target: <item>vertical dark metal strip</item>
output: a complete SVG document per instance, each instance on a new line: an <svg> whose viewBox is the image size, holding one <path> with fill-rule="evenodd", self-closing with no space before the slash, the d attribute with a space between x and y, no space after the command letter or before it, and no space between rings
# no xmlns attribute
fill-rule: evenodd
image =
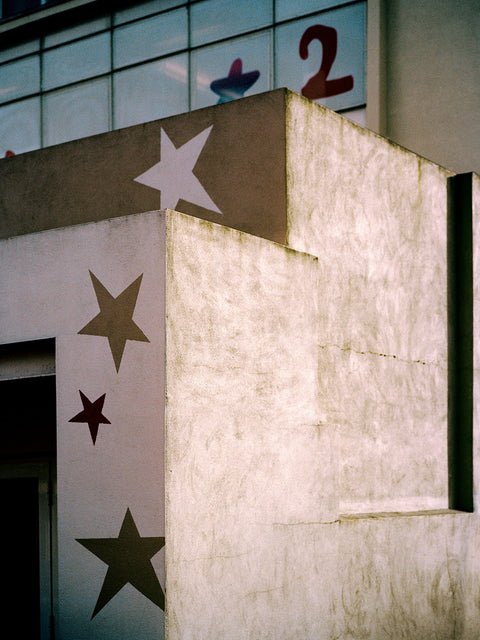
<svg viewBox="0 0 480 640"><path fill-rule="evenodd" d="M449 179L448 186L447 257L448 263L448 376L449 380L448 403L449 502L450 508L469 512L473 511L473 257L472 234L472 174L459 174Z"/></svg>

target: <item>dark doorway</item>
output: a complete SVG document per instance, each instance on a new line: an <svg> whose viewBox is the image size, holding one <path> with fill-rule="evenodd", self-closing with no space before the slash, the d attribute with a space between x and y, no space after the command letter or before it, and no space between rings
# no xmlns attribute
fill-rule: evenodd
<svg viewBox="0 0 480 640"><path fill-rule="evenodd" d="M3 551L2 574L3 591L2 602L2 626L9 630L10 637L40 639L40 577L39 554L39 525L38 480L34 476L25 478L0 478L0 503L2 507L2 525L0 529L0 543Z"/></svg>
<svg viewBox="0 0 480 640"><path fill-rule="evenodd" d="M448 429L449 473L449 508L470 512L474 511L473 422L474 392L474 326L472 204L472 174L459 174L448 179L448 194L449 198L447 240L448 276L448 356L449 360Z"/></svg>
<svg viewBox="0 0 480 640"><path fill-rule="evenodd" d="M2 578L3 590L0 607L2 628L9 637L48 640L53 637L53 594L55 531L56 398L55 376L39 377L0 381L0 405L3 409L0 424L0 496L1 513L0 541L2 552Z"/></svg>

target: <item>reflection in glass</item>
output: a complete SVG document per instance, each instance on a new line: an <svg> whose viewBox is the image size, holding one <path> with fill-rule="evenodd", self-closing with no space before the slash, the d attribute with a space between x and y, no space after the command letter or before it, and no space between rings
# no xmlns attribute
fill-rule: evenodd
<svg viewBox="0 0 480 640"><path fill-rule="evenodd" d="M187 48L188 44L187 31L188 33L187 11L185 7L179 10L169 12L116 29L113 36L114 58L114 64L115 68L163 55L178 50Z"/></svg>
<svg viewBox="0 0 480 640"><path fill-rule="evenodd" d="M326 79L330 81L353 76L353 88L329 97L315 99L320 103L333 110L342 109L363 105L366 101L365 72L366 31L365 22L365 3L358 3L284 25L278 27L276 33L277 87L285 86L300 93L307 83L311 86L313 78L318 75L324 59L324 50L321 41L315 38L308 44L308 58L302 59L299 53L299 43L307 29L319 24L335 29L337 37L337 48L332 57L333 62Z"/></svg>
<svg viewBox="0 0 480 640"><path fill-rule="evenodd" d="M243 62L241 58L236 58L231 65L228 76L214 80L210 83L210 89L219 96L217 104L220 104L240 98L256 83L260 75L260 70L255 70L244 73L243 68Z"/></svg>
<svg viewBox="0 0 480 640"><path fill-rule="evenodd" d="M4 157L6 152L10 150L17 154L37 149L40 147L40 98L36 97L0 107L0 158Z"/></svg>
<svg viewBox="0 0 480 640"><path fill-rule="evenodd" d="M45 52L43 59L43 83L46 90L66 84L76 82L82 79L108 72L110 68L110 33L105 33Z"/></svg>
<svg viewBox="0 0 480 640"><path fill-rule="evenodd" d="M30 56L30 57L6 64L0 67L0 102L4 102L18 98L26 95L35 93L40 91L40 71L39 56Z"/></svg>
<svg viewBox="0 0 480 640"><path fill-rule="evenodd" d="M43 118L45 145L51 145L107 131L109 127L109 79L100 79L94 81L71 87L48 94L44 98L44 109Z"/></svg>
<svg viewBox="0 0 480 640"><path fill-rule="evenodd" d="M261 3L257 0L244 0L240 2L236 0L207 0L191 5L191 31L192 47L220 39L237 35L250 30L270 25L272 20L272 0L265 0Z"/></svg>
<svg viewBox="0 0 480 640"><path fill-rule="evenodd" d="M118 128L165 117L188 110L188 75L187 70L188 58L187 54L182 54L120 72L114 73L114 127Z"/></svg>
<svg viewBox="0 0 480 640"><path fill-rule="evenodd" d="M271 30L263 33L236 39L236 40L201 49L191 53L192 65L192 109L200 108L218 103L222 97L215 89L218 85L217 80L226 80L240 70L240 75L244 76L259 71L257 79L247 88L241 77L233 85L234 97L241 97L258 93L271 89ZM241 59L241 66L237 61Z"/></svg>

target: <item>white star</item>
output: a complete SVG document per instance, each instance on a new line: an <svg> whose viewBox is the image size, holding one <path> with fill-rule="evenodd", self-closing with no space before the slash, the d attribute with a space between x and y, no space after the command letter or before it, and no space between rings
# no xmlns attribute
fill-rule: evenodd
<svg viewBox="0 0 480 640"><path fill-rule="evenodd" d="M193 169L212 129L212 125L177 149L163 129L161 129L161 161L133 180L160 191L160 208L166 208L175 209L180 198L186 201L221 214L221 212L212 200L198 179L193 173Z"/></svg>

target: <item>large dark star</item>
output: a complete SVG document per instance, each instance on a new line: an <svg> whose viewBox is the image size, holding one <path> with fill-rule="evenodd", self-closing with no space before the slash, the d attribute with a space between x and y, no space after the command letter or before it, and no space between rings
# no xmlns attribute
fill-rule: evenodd
<svg viewBox="0 0 480 640"><path fill-rule="evenodd" d="M97 438L99 424L111 424L110 422L102 413L103 406L106 395L105 393L92 403L80 389L79 392L83 406L83 410L69 420L69 422L88 423L89 428L94 446Z"/></svg>
<svg viewBox="0 0 480 640"><path fill-rule="evenodd" d="M114 298L93 273L89 271L100 311L88 324L77 333L82 334L108 337L108 339L117 372L120 366L125 346L127 340L149 342L149 340L133 320L133 315L142 278L142 274L124 290L118 297Z"/></svg>
<svg viewBox="0 0 480 640"><path fill-rule="evenodd" d="M140 537L139 533L129 509L127 509L118 538L81 539L76 540L109 566L96 604L91 619L128 583L129 583L164 611L165 605L164 594L150 559L165 545L165 537Z"/></svg>

